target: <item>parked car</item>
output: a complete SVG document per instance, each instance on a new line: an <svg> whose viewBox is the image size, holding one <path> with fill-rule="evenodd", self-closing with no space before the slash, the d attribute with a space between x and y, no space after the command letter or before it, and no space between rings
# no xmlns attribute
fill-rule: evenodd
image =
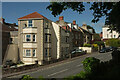
<svg viewBox="0 0 120 80"><path fill-rule="evenodd" d="M72 51L71 54L80 53L84 53L86 52L81 49L76 49Z"/></svg>
<svg viewBox="0 0 120 80"><path fill-rule="evenodd" d="M108 47L110 51L118 50L117 49L117 47L113 47L111 46L109 47Z"/></svg>
<svg viewBox="0 0 120 80"><path fill-rule="evenodd" d="M111 51L108 49L110 48L103 47L105 48L103 48L98 52L103 53Z"/></svg>

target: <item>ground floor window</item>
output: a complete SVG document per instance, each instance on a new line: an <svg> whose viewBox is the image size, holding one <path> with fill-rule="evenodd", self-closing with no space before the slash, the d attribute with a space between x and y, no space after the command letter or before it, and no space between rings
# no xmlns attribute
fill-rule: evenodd
<svg viewBox="0 0 120 80"><path fill-rule="evenodd" d="M28 49L26 51L26 57L30 57L31 55L31 51L32 50Z"/></svg>
<svg viewBox="0 0 120 80"><path fill-rule="evenodd" d="M36 49L23 49L23 56L26 57L36 57Z"/></svg>
<svg viewBox="0 0 120 80"><path fill-rule="evenodd" d="M36 49L33 49L33 57L36 57Z"/></svg>

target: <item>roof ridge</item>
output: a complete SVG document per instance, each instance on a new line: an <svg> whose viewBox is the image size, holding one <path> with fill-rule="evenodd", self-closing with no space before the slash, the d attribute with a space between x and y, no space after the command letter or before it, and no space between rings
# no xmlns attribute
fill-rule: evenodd
<svg viewBox="0 0 120 80"><path fill-rule="evenodd" d="M49 20L47 18L35 11L35 12L29 14L22 17L18 18L18 20L20 19L24 19L37 18L43 18Z"/></svg>

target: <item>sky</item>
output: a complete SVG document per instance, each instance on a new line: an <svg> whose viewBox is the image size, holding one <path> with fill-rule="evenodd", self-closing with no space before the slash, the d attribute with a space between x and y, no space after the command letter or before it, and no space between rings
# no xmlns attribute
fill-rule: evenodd
<svg viewBox="0 0 120 80"><path fill-rule="evenodd" d="M64 20L67 22L71 22L71 24L73 20L76 20L76 22L79 26L83 26L81 25L84 24L84 23L91 26L95 29L96 33L100 33L102 30L102 26L103 26L105 21L105 17L102 17L99 22L94 24L95 23L91 23L91 21L93 18L92 12L93 11L89 10L90 4L88 4L85 2L84 1L85 7L85 11L81 14L77 13L79 12L73 11L70 9L68 9L64 11L59 15L55 17L50 13L52 12L45 8L49 5L51 4L48 2L2 2L2 17L6 19L4 20L9 23L14 23L18 24L18 23L17 19L24 16L34 12L36 11L37 12L49 19L55 22L56 21L59 19L59 16L64 16Z"/></svg>

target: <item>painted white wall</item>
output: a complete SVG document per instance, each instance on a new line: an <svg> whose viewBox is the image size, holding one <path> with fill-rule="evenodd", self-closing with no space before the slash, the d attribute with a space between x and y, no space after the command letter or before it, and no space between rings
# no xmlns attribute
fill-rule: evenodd
<svg viewBox="0 0 120 80"><path fill-rule="evenodd" d="M110 30L108 31L109 28L107 27L103 27L102 29L103 35L103 39L104 39L117 38L118 38L119 34L115 31L111 31L113 32L111 34Z"/></svg>
<svg viewBox="0 0 120 80"><path fill-rule="evenodd" d="M77 24L73 26L75 27L73 28L78 29L78 25Z"/></svg>
<svg viewBox="0 0 120 80"><path fill-rule="evenodd" d="M77 47L74 49L81 49L85 51L87 51L87 53L92 53L92 47Z"/></svg>
<svg viewBox="0 0 120 80"><path fill-rule="evenodd" d="M56 37L58 41L57 42L57 59L61 58L60 57L60 29L59 25L54 22L52 22L52 24Z"/></svg>
<svg viewBox="0 0 120 80"><path fill-rule="evenodd" d="M24 28L23 31L23 33L37 33L37 28Z"/></svg>

